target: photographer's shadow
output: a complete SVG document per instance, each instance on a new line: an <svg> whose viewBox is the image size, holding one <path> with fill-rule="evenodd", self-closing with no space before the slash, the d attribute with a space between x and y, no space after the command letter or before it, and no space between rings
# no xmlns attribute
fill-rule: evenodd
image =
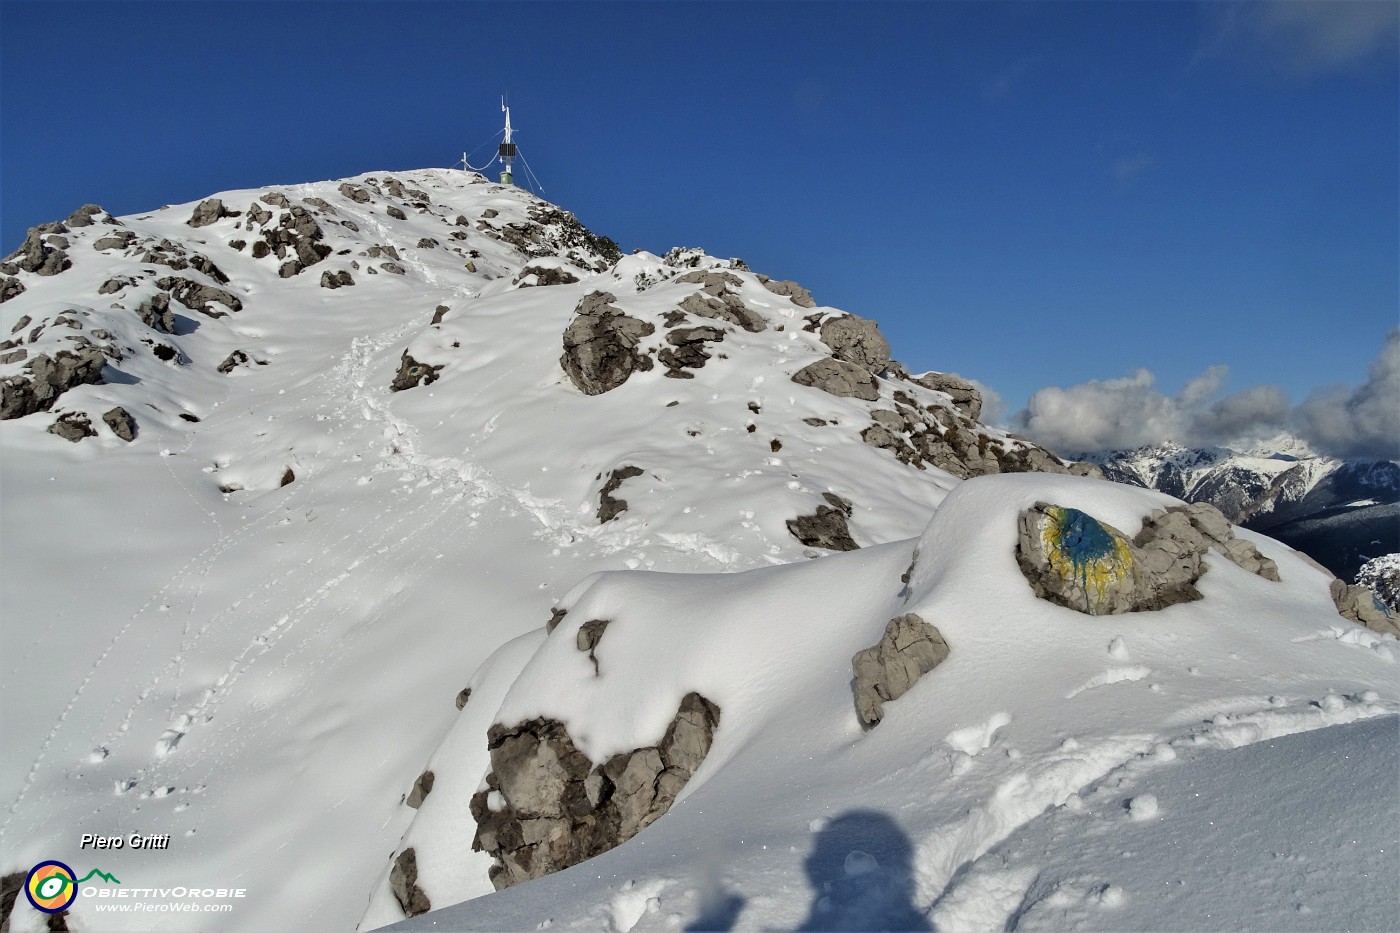
<svg viewBox="0 0 1400 933"><path fill-rule="evenodd" d="M809 931L860 930L929 931L933 929L925 915L914 903L912 843L894 821L881 812L856 810L835 817L820 832L804 865L814 896L808 916L798 929Z"/></svg>

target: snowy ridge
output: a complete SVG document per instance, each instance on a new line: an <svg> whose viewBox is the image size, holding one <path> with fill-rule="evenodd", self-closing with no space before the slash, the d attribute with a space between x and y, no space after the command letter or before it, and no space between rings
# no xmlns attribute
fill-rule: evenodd
<svg viewBox="0 0 1400 933"><path fill-rule="evenodd" d="M561 601L568 614L550 635L540 631L505 648L477 673L463 717L428 764L439 780L403 841L418 852L418 883L434 904L490 893L483 854L465 851L471 827L467 801L486 765L486 728L543 716L563 722L592 760L656 742L682 694L697 690L723 710L713 749L672 810L634 840L579 867L399 925L398 929L566 926L668 929L691 924L722 902L740 929L1002 929L1038 900L1037 917L1118 927L1148 922L1165 863L1113 869L1063 888L1058 901L1032 889L1037 878L1058 868L1053 854L988 857L999 845L1049 814L1093 811L1111 834L1151 819L1167 831L1193 814L1154 810L1190 764L1226 750L1400 712L1394 675L1400 644L1337 621L1321 572L1277 542L1241 531L1279 565L1281 582L1266 581L1215 558L1202 582L1203 601L1130 617L1089 618L1034 598L1012 557L1017 512L1037 501L1058 501L1130 530L1166 496L1086 479L1028 474L970 479L948 495L920 539L733 577L618 573L588 579ZM910 610L936 623L952 650L947 660L888 708L885 720L864 734L851 706L849 657L878 639L887 619ZM610 619L593 663L574 643L585 619ZM374 897L364 928L401 916L386 886ZM1388 901L1372 892L1365 909L1384 914ZM1114 818L1103 808L1134 800ZM1245 896L1240 917L1259 906Z"/></svg>

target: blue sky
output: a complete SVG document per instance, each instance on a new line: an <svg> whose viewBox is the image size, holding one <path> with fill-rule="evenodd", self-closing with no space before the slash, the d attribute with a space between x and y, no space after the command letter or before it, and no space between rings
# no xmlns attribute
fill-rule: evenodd
<svg viewBox="0 0 1400 933"><path fill-rule="evenodd" d="M553 200L628 249L696 245L808 286L819 300L877 320L909 368L957 371L995 388L1014 412L1042 387L1079 387L1039 401L1019 422L1062 446L1147 439L1154 431L1218 441L1224 423L1300 424L1299 404L1325 385L1339 404L1396 389L1388 337L1400 318L1400 104L1395 3L566 3L4 3L0 4L0 211L5 251L18 247L26 226L61 217L88 200L121 214L237 188L451 163L499 129L498 93L509 91L522 150Z"/></svg>

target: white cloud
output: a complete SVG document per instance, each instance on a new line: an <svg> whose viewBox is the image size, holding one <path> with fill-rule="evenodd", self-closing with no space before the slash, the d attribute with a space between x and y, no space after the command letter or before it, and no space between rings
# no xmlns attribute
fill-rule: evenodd
<svg viewBox="0 0 1400 933"><path fill-rule="evenodd" d="M1189 446L1245 446L1289 429L1320 453L1349 458L1400 459L1400 331L1391 331L1379 356L1371 363L1367 380L1353 391L1339 386L1316 391L1301 405L1293 409L1284 391L1275 385L1255 386L1213 401L1225 385L1229 368L1214 365L1192 379L1173 397L1158 390L1155 376L1144 368L1123 379L1092 380L1065 388L1049 387L1033 393L1026 408L1011 417L1014 428L1061 454L1135 448L1170 441Z"/></svg>
<svg viewBox="0 0 1400 933"><path fill-rule="evenodd" d="M1345 457L1400 458L1400 328L1389 334L1381 353L1371 364L1367 381L1350 393L1345 387L1331 387L1315 391L1295 412L1295 430L1319 451Z"/></svg>

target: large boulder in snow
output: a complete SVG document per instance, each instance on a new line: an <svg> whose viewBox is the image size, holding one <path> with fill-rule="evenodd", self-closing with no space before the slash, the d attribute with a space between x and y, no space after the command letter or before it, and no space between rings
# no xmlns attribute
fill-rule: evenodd
<svg viewBox="0 0 1400 933"><path fill-rule="evenodd" d="M97 432L93 429L89 418L85 414L77 412L70 412L61 415L48 429L48 433L54 434L71 442L78 442L87 437L96 436Z"/></svg>
<svg viewBox="0 0 1400 933"><path fill-rule="evenodd" d="M101 350L94 346L78 346L76 351L61 350L52 356L40 354L24 365L30 375L9 377L0 384L0 420L14 419L39 411L48 411L63 393L78 385L101 383L105 358Z"/></svg>
<svg viewBox="0 0 1400 933"><path fill-rule="evenodd" d="M600 524L610 522L629 507L627 501L613 496L623 482L627 479L643 475L644 470L632 465L625 465L613 470L600 491L597 517Z"/></svg>
<svg viewBox="0 0 1400 933"><path fill-rule="evenodd" d="M1333 579L1330 584L1330 593L1340 615L1378 633L1400 637L1400 620L1380 598L1368 587L1358 584L1349 585L1338 579Z"/></svg>
<svg viewBox="0 0 1400 933"><path fill-rule="evenodd" d="M390 872L390 888L400 906L408 917L413 917L431 910L431 905L425 893L417 883L417 869L416 850L410 846L397 857Z"/></svg>
<svg viewBox="0 0 1400 933"><path fill-rule="evenodd" d="M913 612L890 620L879 642L857 653L852 660L854 697L858 714L865 725L871 728L882 720L884 704L900 698L925 674L931 671L949 655L949 647L937 629Z"/></svg>
<svg viewBox="0 0 1400 933"><path fill-rule="evenodd" d="M869 373L878 374L890 364L890 346L874 321L853 315L847 315L826 319L821 325L819 334L821 341L831 349L834 358L857 366Z"/></svg>
<svg viewBox="0 0 1400 933"><path fill-rule="evenodd" d="M187 223L189 226L197 228L209 225L224 217L233 216L235 213L226 208L221 199L211 197L202 201L197 205Z"/></svg>
<svg viewBox="0 0 1400 933"><path fill-rule="evenodd" d="M561 366L576 387L587 395L600 395L623 384L634 371L649 371L653 366L652 359L636 350L640 339L653 333L655 325L630 317L611 304L617 297L608 292L594 291L584 297L576 308L575 316L563 333L564 352L560 360Z"/></svg>
<svg viewBox="0 0 1400 933"><path fill-rule="evenodd" d="M493 725L488 735L491 768L486 778L487 788L473 796L470 809L478 825L472 849L490 853L496 859L488 874L497 890L567 868L616 847L665 814L708 753L721 715L718 707L697 693L688 693L658 744L615 755L599 766L579 751L562 722L539 718L512 726Z"/></svg>
<svg viewBox="0 0 1400 933"><path fill-rule="evenodd" d="M1194 585L1205 571L1204 555L1212 548L1245 570L1270 580L1279 580L1275 562L1262 556L1251 543L1235 538L1231 526L1213 506L1201 503L1153 511L1131 542L1121 531L1079 510L1042 503L1020 513L1017 558L1023 573L1038 597L1092 615L1153 610L1202 598Z"/></svg>
<svg viewBox="0 0 1400 933"><path fill-rule="evenodd" d="M856 550L860 546L851 538L846 520L852 514L852 505L848 500L829 492L823 494L829 505L819 505L813 514L799 516L786 522L789 532L804 545L831 550Z"/></svg>
<svg viewBox="0 0 1400 933"><path fill-rule="evenodd" d="M812 363L792 375L792 380L800 385L816 388L839 397L852 397L872 402L880 398L876 379L866 370L853 364L832 358L826 358Z"/></svg>

